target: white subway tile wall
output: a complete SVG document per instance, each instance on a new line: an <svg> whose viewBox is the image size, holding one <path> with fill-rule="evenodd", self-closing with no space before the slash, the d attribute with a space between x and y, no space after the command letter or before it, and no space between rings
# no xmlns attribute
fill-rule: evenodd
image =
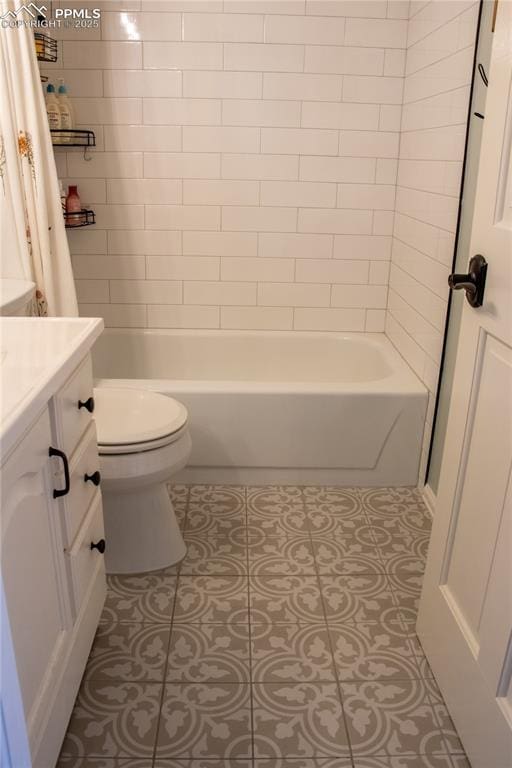
<svg viewBox="0 0 512 768"><path fill-rule="evenodd" d="M103 316L108 326L351 331L384 331L431 392L422 465L426 465L448 295L446 280L453 254L478 7L476 0L191 0L112 0L98 3L104 11L100 29L66 34L59 44L59 60L45 72L54 80L62 75L68 83L80 126L96 130L98 146L87 161L80 151L57 150L57 170L65 183L77 183L84 202L97 210L97 227L69 233L81 313Z"/></svg>
<svg viewBox="0 0 512 768"><path fill-rule="evenodd" d="M428 389L430 399L424 438L421 474L426 466L438 380L448 297L447 277L451 269L455 239L474 47L478 15L478 3L471 0L444 2L411 2L406 56L401 129L389 289L385 329L388 336Z"/></svg>
<svg viewBox="0 0 512 768"><path fill-rule="evenodd" d="M187 0L113 0L97 3L102 9L101 29L62 34L58 62L45 72L55 81L60 75L68 82L79 126L95 128L99 145L86 160L80 151L57 149L59 173L65 184L77 183L84 203L96 210L97 227L69 234L81 312L99 314L113 326L384 331L405 63L408 3L395 0Z"/></svg>

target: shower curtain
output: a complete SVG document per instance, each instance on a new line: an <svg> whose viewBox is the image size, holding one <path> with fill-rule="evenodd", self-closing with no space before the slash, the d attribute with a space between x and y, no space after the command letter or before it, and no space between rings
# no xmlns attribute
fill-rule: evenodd
<svg viewBox="0 0 512 768"><path fill-rule="evenodd" d="M78 310L68 245L64 225L55 164L36 56L32 29L24 26L3 28L0 23L0 275L4 277L18 277L34 281L36 285L36 296L31 309L34 315L77 316ZM14 7L10 0L0 0L0 16Z"/></svg>

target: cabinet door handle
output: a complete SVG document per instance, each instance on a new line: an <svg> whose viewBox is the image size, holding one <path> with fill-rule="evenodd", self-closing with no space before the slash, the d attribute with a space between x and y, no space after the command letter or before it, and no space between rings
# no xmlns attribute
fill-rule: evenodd
<svg viewBox="0 0 512 768"><path fill-rule="evenodd" d="M93 474L90 475L86 473L84 476L84 482L91 482L94 486L99 486L101 481L101 476L100 471L96 470Z"/></svg>
<svg viewBox="0 0 512 768"><path fill-rule="evenodd" d="M90 546L90 550L97 549L99 553L104 554L106 548L106 544L105 539L101 539L97 542L91 542Z"/></svg>
<svg viewBox="0 0 512 768"><path fill-rule="evenodd" d="M53 499L58 498L64 496L68 494L70 490L70 478L68 460L66 454L58 449L51 447L49 449L49 457L57 457L62 460L64 469L65 485L64 489L59 490L55 489L53 491Z"/></svg>
<svg viewBox="0 0 512 768"><path fill-rule="evenodd" d="M93 413L94 412L95 404L94 399L91 395L87 400L83 401L79 400L78 403L78 409L85 408L89 413Z"/></svg>

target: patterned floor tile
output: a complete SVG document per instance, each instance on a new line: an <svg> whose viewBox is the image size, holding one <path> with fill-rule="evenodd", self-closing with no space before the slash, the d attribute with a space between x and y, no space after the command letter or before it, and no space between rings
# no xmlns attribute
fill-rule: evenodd
<svg viewBox="0 0 512 768"><path fill-rule="evenodd" d="M304 510L304 504L301 489L293 486L266 486L266 487L247 488L247 520L250 536L254 529L258 529L268 536L287 536L307 533L309 529L308 522Z"/></svg>
<svg viewBox="0 0 512 768"><path fill-rule="evenodd" d="M416 755L414 756L406 756L394 757L386 756L376 757L356 758L354 764L354 768L452 768L449 756L443 755Z"/></svg>
<svg viewBox="0 0 512 768"><path fill-rule="evenodd" d="M349 574L382 573L383 567L375 546L359 540L356 536L335 537L331 535L312 539L318 573L322 575L337 574L342 575Z"/></svg>
<svg viewBox="0 0 512 768"><path fill-rule="evenodd" d="M313 504L306 503L305 507L306 513L309 523L310 532L313 537L318 536L359 536L360 540L373 545L373 540L367 518L361 509L357 509L353 512L348 511L344 512L340 510L337 506L328 504Z"/></svg>
<svg viewBox="0 0 512 768"><path fill-rule="evenodd" d="M206 509L200 504L190 502L185 525L185 534L193 534L215 538L224 537L230 537L233 533L241 530L245 531L246 521L246 514L244 510L237 511L231 514L221 515Z"/></svg>
<svg viewBox="0 0 512 768"><path fill-rule="evenodd" d="M378 535L381 530L374 528L373 532L378 542L378 552L387 573L395 573L400 572L421 574L424 572L429 540L429 535L411 533L396 535L390 535L386 533L387 540L383 541L383 537Z"/></svg>
<svg viewBox="0 0 512 768"><path fill-rule="evenodd" d="M439 688L434 678L432 677L425 680L425 685L428 691L436 715L437 721L442 732L446 747L446 751L451 755L464 754L464 750Z"/></svg>
<svg viewBox="0 0 512 768"><path fill-rule="evenodd" d="M404 638L400 626L396 626L396 632L386 631L380 623L350 624L329 624L329 631L336 670L341 681L358 680L386 680L414 678L418 677L416 658L408 639Z"/></svg>
<svg viewBox="0 0 512 768"><path fill-rule="evenodd" d="M317 577L311 576L282 576L278 577L250 576L249 582L251 622L263 624L290 623L316 623L324 621L324 614Z"/></svg>
<svg viewBox="0 0 512 768"><path fill-rule="evenodd" d="M341 688L345 713L353 754L370 756L382 754L393 755L442 754L446 753L441 733L424 681L418 680L376 682L342 683Z"/></svg>
<svg viewBox="0 0 512 768"><path fill-rule="evenodd" d="M129 758L125 759L84 757L80 757L64 756L59 759L56 768L149 768L148 758Z"/></svg>
<svg viewBox="0 0 512 768"><path fill-rule="evenodd" d="M253 763L252 759L222 760L224 759L202 759L194 760L170 758L162 761L157 759L154 764L154 768L253 768Z"/></svg>
<svg viewBox="0 0 512 768"><path fill-rule="evenodd" d="M157 742L155 768L471 768L414 630L431 522L418 490L409 488L388 488L191 486L175 485L168 489L190 550L181 565L149 574L109 577L107 602L58 764L59 768L150 768ZM340 679L354 755L352 764L336 675ZM250 684L252 678L255 736L253 757ZM165 689L164 704L159 726L159 711Z"/></svg>
<svg viewBox="0 0 512 768"><path fill-rule="evenodd" d="M337 623L343 622L358 623L365 623L371 621L385 621L386 614L394 611L395 607L392 594L386 576L382 574L366 574L354 576L320 576L320 583L327 621Z"/></svg>
<svg viewBox="0 0 512 768"><path fill-rule="evenodd" d="M248 592L247 577L243 576L180 576L176 599L174 622L181 623L248 623Z"/></svg>
<svg viewBox="0 0 512 768"><path fill-rule="evenodd" d="M188 504L189 486L181 485L175 485L167 484L169 494L180 530L184 531Z"/></svg>
<svg viewBox="0 0 512 768"><path fill-rule="evenodd" d="M303 536L295 536L290 538L280 537L268 537L256 540L250 539L248 545L249 572L254 575L314 575L316 571L313 550L310 538Z"/></svg>
<svg viewBox="0 0 512 768"><path fill-rule="evenodd" d="M62 755L97 757L151 757L154 751L162 688L161 684L135 683L115 683L95 681L86 681L81 687L72 714L62 749Z"/></svg>
<svg viewBox="0 0 512 768"><path fill-rule="evenodd" d="M352 768L352 762L350 758L336 758L294 758L290 759L282 758L276 758L268 760L254 760L254 768Z"/></svg>
<svg viewBox="0 0 512 768"><path fill-rule="evenodd" d="M287 758L300 757L348 756L349 750L337 685L333 683L257 683L253 684L254 755L259 758L286 756Z"/></svg>
<svg viewBox="0 0 512 768"><path fill-rule="evenodd" d="M226 485L195 485L190 487L190 491L189 500L190 504L201 504L204 509L223 516L230 516L244 510L246 495L244 486Z"/></svg>
<svg viewBox="0 0 512 768"><path fill-rule="evenodd" d="M399 571L388 574L389 583L396 601L404 620L408 622L415 622L419 607L419 603L423 579L423 575L416 573L409 573L405 571Z"/></svg>
<svg viewBox="0 0 512 768"><path fill-rule="evenodd" d="M367 519L372 528L374 535L377 544L385 544L393 537L407 536L414 537L422 537L429 536L431 531L427 530L418 530L408 525L403 515L392 518L386 518L382 516L376 516L367 512Z"/></svg>
<svg viewBox="0 0 512 768"><path fill-rule="evenodd" d="M170 632L170 625L154 624L130 624L126 623L110 624L99 624L85 672L85 679L94 680L163 682Z"/></svg>
<svg viewBox="0 0 512 768"><path fill-rule="evenodd" d="M246 522L245 505L245 489L238 486L206 486L192 486L190 490L189 502L185 529L186 533L193 533L210 537L217 537L228 536L236 529L245 527Z"/></svg>
<svg viewBox="0 0 512 768"><path fill-rule="evenodd" d="M359 489L362 502L365 508L378 514L387 515L393 515L405 513L412 507L420 507L425 511L425 506L420 492L417 488L409 487L377 487L375 488Z"/></svg>
<svg viewBox="0 0 512 768"><path fill-rule="evenodd" d="M335 677L328 635L325 625L313 625L303 626L296 624L267 625L251 624L251 635L252 681L263 682L334 681Z"/></svg>
<svg viewBox="0 0 512 768"><path fill-rule="evenodd" d="M407 630L407 636L410 643L419 671L420 678L433 678L433 674L429 664L425 656L420 642L415 630L415 624L409 623L404 625Z"/></svg>
<svg viewBox="0 0 512 768"><path fill-rule="evenodd" d="M166 684L158 735L156 757L160 759L166 757L234 759L240 757L250 757L252 752L250 690L248 684L228 684L222 683L202 684Z"/></svg>
<svg viewBox="0 0 512 768"><path fill-rule="evenodd" d="M167 676L167 682L249 682L250 676L249 628L247 624L243 625L223 624L181 625L175 624L172 629Z"/></svg>
<svg viewBox="0 0 512 768"><path fill-rule="evenodd" d="M323 505L328 505L333 509L335 513L346 515L351 515L359 512L362 508L360 489L356 488L331 486L304 486L303 491L304 499L307 504L320 506Z"/></svg>
<svg viewBox="0 0 512 768"><path fill-rule="evenodd" d="M247 573L247 547L245 543L234 542L228 538L217 538L186 534L184 538L187 548L187 553L180 566L180 574L187 575L243 575Z"/></svg>
<svg viewBox="0 0 512 768"><path fill-rule="evenodd" d="M381 525L389 530L394 530L397 534L404 529L407 529L421 533L428 533L431 528L432 521L418 491L414 489L375 489L364 491L361 496L363 504L369 520L372 524Z"/></svg>
<svg viewBox="0 0 512 768"><path fill-rule="evenodd" d="M107 594L104 609L101 620L109 622L170 622L172 616L177 580L176 576L167 569L147 574L124 576L107 576Z"/></svg>
<svg viewBox="0 0 512 768"><path fill-rule="evenodd" d="M263 511L270 508L271 510L276 504L282 507L283 510L295 508L303 506L304 499L301 487L297 486L263 485L265 486L251 486L247 487L247 505L255 509L260 509Z"/></svg>

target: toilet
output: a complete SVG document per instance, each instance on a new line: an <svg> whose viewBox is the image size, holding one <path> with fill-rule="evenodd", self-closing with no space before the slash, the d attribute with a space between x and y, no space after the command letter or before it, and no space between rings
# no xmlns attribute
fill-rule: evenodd
<svg viewBox="0 0 512 768"><path fill-rule="evenodd" d="M103 387L94 389L94 416L97 430L106 539L106 569L108 573L134 573L156 570L175 564L185 556L186 547L178 525L166 483L188 463L192 445L187 423L187 410L181 403L169 397L145 390Z"/></svg>

